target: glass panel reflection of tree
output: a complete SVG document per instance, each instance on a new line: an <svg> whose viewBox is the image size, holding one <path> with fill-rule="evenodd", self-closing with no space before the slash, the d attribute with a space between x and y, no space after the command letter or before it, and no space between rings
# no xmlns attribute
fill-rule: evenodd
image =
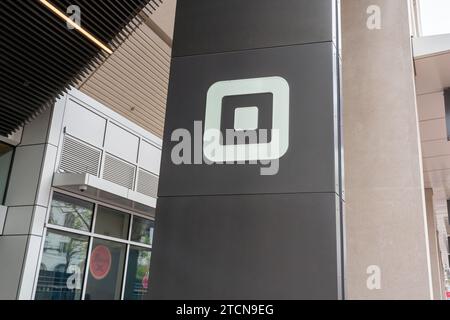
<svg viewBox="0 0 450 320"><path fill-rule="evenodd" d="M49 219L49 223L79 230L86 231L90 231L93 211L93 204L88 202L61 194L57 193L54 193L52 203L50 215Z"/></svg>
<svg viewBox="0 0 450 320"><path fill-rule="evenodd" d="M48 231L46 237L39 275L35 298L38 300L77 300L81 298L82 284L86 261L88 242L88 237L73 235L68 233L53 231Z"/></svg>
<svg viewBox="0 0 450 320"><path fill-rule="evenodd" d="M135 246L130 247L128 262L125 291L124 299L133 300L143 300L145 296L149 289L149 271L150 265L151 251L147 249L140 248Z"/></svg>
<svg viewBox="0 0 450 320"><path fill-rule="evenodd" d="M134 216L133 219L132 231L131 236L131 240L135 242L138 242L150 245L152 245L152 241L154 228L154 221Z"/></svg>

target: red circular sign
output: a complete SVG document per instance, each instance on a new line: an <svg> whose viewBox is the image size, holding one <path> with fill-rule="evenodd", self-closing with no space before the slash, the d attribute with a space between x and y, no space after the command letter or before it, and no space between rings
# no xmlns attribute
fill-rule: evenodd
<svg viewBox="0 0 450 320"><path fill-rule="evenodd" d="M102 245L97 245L93 250L91 254L90 261L90 273L95 279L100 280L106 277L110 271L112 258L110 251L106 246Z"/></svg>

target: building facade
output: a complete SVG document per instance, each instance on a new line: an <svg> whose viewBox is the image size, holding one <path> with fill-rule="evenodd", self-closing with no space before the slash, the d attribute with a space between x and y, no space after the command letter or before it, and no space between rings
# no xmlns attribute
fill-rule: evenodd
<svg viewBox="0 0 450 320"><path fill-rule="evenodd" d="M174 0L113 0L111 6L93 5L91 1L79 0L84 35L53 11L68 16L69 0L46 1L54 7L9 0L0 3L12 35L5 35L5 61L0 89L0 299L53 300L142 299L151 298L153 234L155 239L157 297L190 297L213 292L215 298L262 297L267 292L283 297L323 297L329 294L338 299L446 299L450 286L449 248L450 166L450 35L424 35L421 14L421 0L313 0L283 0L283 5L274 5L274 0L199 0L183 7ZM162 142L173 147L172 132L182 126L194 129L193 120L205 120L206 96L213 83L252 78L239 87L259 85L262 75L286 89L283 79L289 81L290 114L293 119L280 129L290 128L289 142L298 157L295 161L281 162L281 176L253 179L243 167L221 171L205 164L190 168L170 161L170 152L163 153ZM259 128L259 121L248 122L245 118L267 100L261 99L252 104L247 94L243 116L236 112L243 101L229 100L235 115L222 118L234 127ZM95 17L110 17L109 23L98 23ZM36 22L41 28L40 34L33 28ZM217 177L228 183L216 184ZM336 170L327 171L330 162ZM271 121L265 114L264 125ZM298 288L305 281L305 290Z"/></svg>
<svg viewBox="0 0 450 320"><path fill-rule="evenodd" d="M1 243L1 254L10 258L1 260L2 270L0 277L2 299L141 299L148 288L148 276L154 226L154 210L156 206L161 140L77 90L72 90L57 101L53 108L49 109L23 128L20 142L14 147L3 147L2 162L7 183L5 190Z"/></svg>

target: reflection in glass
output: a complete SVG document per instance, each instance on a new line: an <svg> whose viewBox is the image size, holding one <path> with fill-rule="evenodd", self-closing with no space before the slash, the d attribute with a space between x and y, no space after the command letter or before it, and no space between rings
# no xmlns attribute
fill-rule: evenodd
<svg viewBox="0 0 450 320"><path fill-rule="evenodd" d="M97 213L95 225L95 233L107 236L119 238L123 239L127 239L130 217L128 214L115 210L106 207L98 206Z"/></svg>
<svg viewBox="0 0 450 320"><path fill-rule="evenodd" d="M131 241L138 242L150 245L152 244L153 235L154 227L154 221L134 216L133 219L132 231L131 236Z"/></svg>
<svg viewBox="0 0 450 320"><path fill-rule="evenodd" d="M83 278L88 245L88 237L73 235L69 233L53 231L48 231L46 237L39 275L35 298L38 300L79 300L81 297Z"/></svg>
<svg viewBox="0 0 450 320"><path fill-rule="evenodd" d="M13 151L13 147L7 145L0 142L0 204L2 204L3 203L6 186L8 179L10 168Z"/></svg>
<svg viewBox="0 0 450 320"><path fill-rule="evenodd" d="M79 230L86 231L90 231L93 211L93 204L89 202L54 192L51 206L51 210L49 219L49 223Z"/></svg>
<svg viewBox="0 0 450 320"><path fill-rule="evenodd" d="M121 298L121 291L122 281L126 251L126 245L120 243L98 239L94 239L89 264L89 273L86 287L85 300L117 300Z"/></svg>
<svg viewBox="0 0 450 320"><path fill-rule="evenodd" d="M148 290L149 282L149 271L150 265L151 251L147 249L140 248L135 246L131 246L129 252L127 271L124 299L131 300L143 300Z"/></svg>

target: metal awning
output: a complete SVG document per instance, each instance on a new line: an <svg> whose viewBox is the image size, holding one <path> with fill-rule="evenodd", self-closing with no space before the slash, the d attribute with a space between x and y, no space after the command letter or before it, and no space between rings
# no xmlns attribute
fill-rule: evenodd
<svg viewBox="0 0 450 320"><path fill-rule="evenodd" d="M0 42L1 51L0 68L1 72L0 89L0 135L9 135L37 115L54 102L56 98L72 86L77 87L120 46L136 27L136 22L142 20L142 16L151 15L163 0L112 0L104 1L82 0L5 0L0 2L1 37ZM79 28L69 28L64 16L70 18L68 7L78 6L81 14Z"/></svg>
<svg viewBox="0 0 450 320"><path fill-rule="evenodd" d="M101 201L136 212L139 212L148 215L153 216L156 207L157 199L145 195L108 181L86 173L77 174L69 173L54 173L53 186L57 188L88 197L96 200Z"/></svg>

